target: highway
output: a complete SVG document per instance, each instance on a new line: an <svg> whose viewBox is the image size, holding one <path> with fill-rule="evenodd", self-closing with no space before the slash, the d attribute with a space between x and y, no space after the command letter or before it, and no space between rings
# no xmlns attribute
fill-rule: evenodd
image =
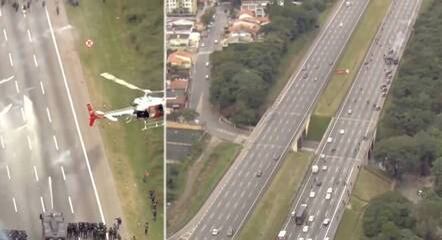
<svg viewBox="0 0 442 240"><path fill-rule="evenodd" d="M386 97L381 89L382 84L389 87L398 66L393 64L387 65L383 56L393 49L401 55L413 27L420 5L421 0L393 0L388 12L383 21L353 84L335 119L325 135L322 141L314 163L319 166L319 172L315 174L310 172L306 181L296 199L285 223L283 229L287 231L288 239L311 239L320 240L328 238L333 239L340 221L344 208L348 202L361 165L365 164L367 160L368 150L374 138L377 122ZM303 225L296 225L295 220L290 213L299 209L300 204L308 204L308 213ZM325 199L328 188L332 188L331 199ZM323 224L324 218L332 221L327 225ZM308 221L309 216L314 216L312 222ZM390 70L390 81L386 75ZM322 166L327 166L327 170L323 171ZM315 193L314 197L309 196L311 192ZM315 183L321 182L320 187ZM309 228L303 231L306 225Z"/></svg>
<svg viewBox="0 0 442 240"><path fill-rule="evenodd" d="M228 20L228 14L224 11L229 9L229 5L225 4L220 4L215 7L215 17L212 27L208 28L208 32L207 37L201 38L201 43L195 58L195 63L193 66L191 73L191 86L189 102L189 107L197 111L200 115L199 119L201 123L205 124L207 131L212 135L226 140L235 141L238 137L239 134L247 134L246 132L235 128L219 120L220 116L218 112L212 106L209 101L209 95L210 79L206 78L208 74L210 77L210 66L205 66L209 61L210 54L214 51L222 49L221 43L223 38L224 28L227 24ZM219 43L214 43L216 39Z"/></svg>
<svg viewBox="0 0 442 240"><path fill-rule="evenodd" d="M75 93L88 89L78 89L76 84L68 81L82 79L70 79L72 70L80 66L70 66L65 69L60 54L56 38L66 33L53 28L54 15L58 24L67 19L62 5L60 16L55 15L53 1L43 8L40 2L34 2L26 12L21 9L16 10L8 3L0 8L0 113L0 189L0 229L15 229L26 230L30 239L40 239L41 233L39 214L43 211L55 210L63 212L67 221L111 222L114 217L121 216L121 211L109 167L104 156L100 138L97 130L88 131L86 136L81 135L87 128L87 115L83 96ZM107 197L100 200L100 195ZM104 175L108 179L101 179ZM75 109L80 110L78 114Z"/></svg>
<svg viewBox="0 0 442 240"><path fill-rule="evenodd" d="M368 0L353 0L351 6L346 6L344 1L339 1L330 18L318 37L312 45L301 66L294 74L273 105L264 115L253 131L243 150L195 217L181 230L170 238L173 239L230 239L226 235L227 229L234 228L234 239L253 209L257 202L280 165L281 160L291 145L293 138L303 131L304 124L319 96L326 85L330 74L336 62L344 48L356 25L359 21L368 4ZM212 235L213 228L220 232L216 235ZM262 175L257 178L257 171L262 171Z"/></svg>

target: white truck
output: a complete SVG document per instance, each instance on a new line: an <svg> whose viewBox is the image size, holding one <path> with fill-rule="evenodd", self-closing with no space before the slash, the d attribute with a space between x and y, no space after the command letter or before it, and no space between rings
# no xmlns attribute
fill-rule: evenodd
<svg viewBox="0 0 442 240"><path fill-rule="evenodd" d="M312 168L312 173L314 173L314 174L318 172L319 168L318 165L313 165Z"/></svg>
<svg viewBox="0 0 442 240"><path fill-rule="evenodd" d="M280 240L286 240L286 238L287 232L284 230L283 230L279 232L278 237L277 239Z"/></svg>

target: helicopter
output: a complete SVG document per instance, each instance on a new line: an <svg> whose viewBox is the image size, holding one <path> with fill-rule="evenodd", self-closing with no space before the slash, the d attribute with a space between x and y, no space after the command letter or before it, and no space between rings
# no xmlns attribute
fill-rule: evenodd
<svg viewBox="0 0 442 240"><path fill-rule="evenodd" d="M164 114L165 97L152 96L152 94L164 93L164 90L156 91L152 91L148 89L143 89L116 77L114 75L107 73L101 73L100 76L107 80L109 80L133 90L137 90L143 92L143 96L134 99L130 106L127 107L109 111L104 111L94 110L92 104L87 104L87 107L89 115L89 126L93 127L96 121L100 119L106 119L115 122L119 121L122 118L127 118L129 123L133 119L140 119L144 121L144 127L142 130L158 127L163 125L162 118Z"/></svg>

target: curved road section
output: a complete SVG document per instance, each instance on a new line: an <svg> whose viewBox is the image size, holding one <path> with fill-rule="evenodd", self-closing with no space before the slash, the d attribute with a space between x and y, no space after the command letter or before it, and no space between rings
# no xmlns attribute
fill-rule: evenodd
<svg viewBox="0 0 442 240"><path fill-rule="evenodd" d="M368 151L375 137L376 124L390 84L397 69L398 65L387 65L384 58L392 49L396 57L400 57L410 34L420 6L420 0L393 0L388 13L379 29L354 82L335 120L323 138L318 156L313 163L319 166L319 172L309 175L290 212L300 209L301 204L307 204L307 214L303 224L296 226L295 219L289 213L283 229L287 231L288 239L314 239L318 240L333 239L345 207L349 200L351 191L354 184L361 165L366 162ZM330 198L326 198L327 191L331 191ZM324 222L325 218L330 220Z"/></svg>
<svg viewBox="0 0 442 240"><path fill-rule="evenodd" d="M345 5L345 1L339 2L332 16L313 44L302 65L302 70L294 74L272 107L268 110L250 136L246 146L195 217L181 230L169 239L231 239L226 235L229 228L235 229L233 239L244 223L280 165L280 161L289 148L294 138L303 131L303 127L323 89L326 85L335 63L339 57L366 8L369 0L352 0L350 6ZM213 229L220 230L216 236L211 233ZM261 176L257 177L257 172L262 172Z"/></svg>

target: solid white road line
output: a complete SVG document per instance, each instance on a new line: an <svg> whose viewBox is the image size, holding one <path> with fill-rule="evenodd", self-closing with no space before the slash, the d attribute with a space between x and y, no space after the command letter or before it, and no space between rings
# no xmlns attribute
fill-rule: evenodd
<svg viewBox="0 0 442 240"><path fill-rule="evenodd" d="M6 168L8 179L11 180L11 176L9 167L10 166L6 165Z"/></svg>
<svg viewBox="0 0 442 240"><path fill-rule="evenodd" d="M32 150L32 144L31 140L29 136L27 136L27 141L29 150Z"/></svg>
<svg viewBox="0 0 442 240"><path fill-rule="evenodd" d="M5 145L4 141L3 136L0 136L0 144L3 150L4 148L5 150Z"/></svg>
<svg viewBox="0 0 442 240"><path fill-rule="evenodd" d="M40 196L40 200L43 214L45 212L45 208L44 201L42 196Z"/></svg>
<svg viewBox="0 0 442 240"><path fill-rule="evenodd" d="M64 181L66 181L66 177L65 172L63 166L60 166L61 171L62 175Z"/></svg>
<svg viewBox="0 0 442 240"><path fill-rule="evenodd" d="M35 54L33 54L34 65L37 67L38 67L38 64L37 59Z"/></svg>
<svg viewBox="0 0 442 240"><path fill-rule="evenodd" d="M28 28L27 32L28 38L30 42L34 42L33 41L30 30Z"/></svg>
<svg viewBox="0 0 442 240"><path fill-rule="evenodd" d="M57 136L53 135L53 139L55 147L58 152L59 149L58 142L56 137Z"/></svg>
<svg viewBox="0 0 442 240"><path fill-rule="evenodd" d="M45 92L43 83L40 81L40 85L42 94L45 95Z"/></svg>
<svg viewBox="0 0 442 240"><path fill-rule="evenodd" d="M9 41L8 40L6 29L3 29L3 33L4 35L5 41Z"/></svg>
<svg viewBox="0 0 442 240"><path fill-rule="evenodd" d="M39 179L36 166L33 166L34 173L35 179L38 183Z"/></svg>
<svg viewBox="0 0 442 240"><path fill-rule="evenodd" d="M68 98L73 116L74 121L79 138L86 164L91 181L93 189L97 203L99 212L100 214L101 220L105 225L106 222L97 189L94 178L92 172L88 156L86 151L85 144L83 140L78 121L75 111L72 98L69 87L67 81L63 66L55 37L53 28L52 23L50 19L47 7L45 7L45 11L50 30L52 39L56 53L58 62L59 64Z"/></svg>
<svg viewBox="0 0 442 240"><path fill-rule="evenodd" d="M46 110L49 123L53 122L52 121L52 120L49 108L47 106Z"/></svg>
<svg viewBox="0 0 442 240"><path fill-rule="evenodd" d="M71 196L68 196L68 200L70 208L72 214L74 214L73 204L72 203Z"/></svg>
<svg viewBox="0 0 442 240"><path fill-rule="evenodd" d="M21 107L20 110L22 119L24 120L22 121L26 121L25 115L23 107Z"/></svg>
<svg viewBox="0 0 442 240"><path fill-rule="evenodd" d="M49 175L48 181L49 181L50 200L51 206L51 210L55 209L54 208L53 196L52 185L52 179Z"/></svg>
<svg viewBox="0 0 442 240"><path fill-rule="evenodd" d="M8 54L9 56L10 65L11 67L15 65L13 63L12 54L11 53Z"/></svg>
<svg viewBox="0 0 442 240"><path fill-rule="evenodd" d="M20 89L19 88L18 83L19 82L15 81L15 86L17 94L18 93L20 93Z"/></svg>
<svg viewBox="0 0 442 240"><path fill-rule="evenodd" d="M16 201L14 196L12 199L15 212L16 212L17 214L18 210L17 206Z"/></svg>

